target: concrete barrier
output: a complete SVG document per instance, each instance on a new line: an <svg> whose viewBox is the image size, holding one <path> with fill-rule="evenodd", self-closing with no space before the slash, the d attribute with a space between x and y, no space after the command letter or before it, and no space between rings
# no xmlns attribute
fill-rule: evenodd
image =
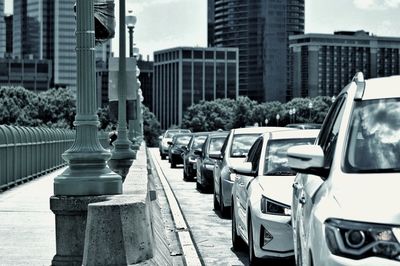
<svg viewBox="0 0 400 266"><path fill-rule="evenodd" d="M146 148L143 142L137 154L137 158L134 162L125 180L123 187L124 195L108 196L106 201L88 204L88 210L85 237L83 261L83 265L128 265L137 263L150 259L153 255L153 238L150 214L150 197L148 177Z"/></svg>

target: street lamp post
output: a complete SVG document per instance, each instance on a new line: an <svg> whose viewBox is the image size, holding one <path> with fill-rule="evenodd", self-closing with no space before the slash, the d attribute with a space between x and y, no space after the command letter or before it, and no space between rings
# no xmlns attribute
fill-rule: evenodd
<svg viewBox="0 0 400 266"><path fill-rule="evenodd" d="M296 108L294 108L292 109L293 117L293 123L296 123Z"/></svg>
<svg viewBox="0 0 400 266"><path fill-rule="evenodd" d="M111 154L101 146L97 136L99 122L97 112L96 94L95 51L95 41L93 0L77 0L77 28L76 32L77 44L77 112L74 123L76 127L76 136L74 144L62 156L68 162L69 166L62 174L54 179L54 195L88 196L91 195L118 194L122 194L122 181L121 177L110 170L106 165L106 161L110 159Z"/></svg>
<svg viewBox="0 0 400 266"><path fill-rule="evenodd" d="M310 101L308 105L309 111L309 122L311 122L311 112L313 107L313 103Z"/></svg>
<svg viewBox="0 0 400 266"><path fill-rule="evenodd" d="M291 124L292 122L293 109L291 107L289 110L289 115L290 119L289 120Z"/></svg>
<svg viewBox="0 0 400 266"><path fill-rule="evenodd" d="M112 154L112 159L120 160L121 159L134 159L135 155L134 151L129 147L131 147L131 143L128 138L127 134L126 111L127 89L126 64L126 50L125 52L126 45L125 22L125 0L120 1L119 8L120 19L119 28L119 54L118 89L118 136L117 140L113 143L114 147Z"/></svg>

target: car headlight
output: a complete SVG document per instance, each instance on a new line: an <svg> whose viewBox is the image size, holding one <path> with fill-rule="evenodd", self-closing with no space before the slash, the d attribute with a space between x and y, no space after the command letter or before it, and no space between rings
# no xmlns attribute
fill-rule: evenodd
<svg viewBox="0 0 400 266"><path fill-rule="evenodd" d="M261 209L262 213L266 214L281 215L286 216L290 216L291 214L291 209L288 205L274 201L263 196L262 195L261 204Z"/></svg>
<svg viewBox="0 0 400 266"><path fill-rule="evenodd" d="M400 237L400 228L385 225L365 223L335 219L329 219L325 221L325 232L327 244L331 252L336 255L356 259L360 259L372 256L380 257L400 261L400 245L399 241Z"/></svg>
<svg viewBox="0 0 400 266"><path fill-rule="evenodd" d="M189 156L189 162L192 163L196 163L197 159L195 156Z"/></svg>

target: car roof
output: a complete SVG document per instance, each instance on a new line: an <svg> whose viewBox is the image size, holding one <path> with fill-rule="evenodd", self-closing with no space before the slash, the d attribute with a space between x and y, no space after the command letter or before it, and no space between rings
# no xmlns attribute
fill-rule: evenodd
<svg viewBox="0 0 400 266"><path fill-rule="evenodd" d="M165 131L168 132L189 132L187 133L192 132L188 129L169 129Z"/></svg>
<svg viewBox="0 0 400 266"><path fill-rule="evenodd" d="M211 132L195 132L197 133L192 133L193 136L204 136L202 135L207 136L211 133Z"/></svg>
<svg viewBox="0 0 400 266"><path fill-rule="evenodd" d="M380 99L385 98L400 98L400 76L393 76L389 77L374 78L365 80L365 88L362 100Z"/></svg>
<svg viewBox="0 0 400 266"><path fill-rule="evenodd" d="M227 137L229 134L229 132L220 132L216 133L211 133L209 134L209 138L220 138Z"/></svg>
<svg viewBox="0 0 400 266"><path fill-rule="evenodd" d="M233 134L253 133L253 134L269 132L277 131L282 130L293 130L292 128L278 127L248 127L244 128L238 128L232 129Z"/></svg>
<svg viewBox="0 0 400 266"><path fill-rule="evenodd" d="M293 130L285 130L272 132L264 133L263 136L264 138L275 139L291 139L312 138L317 138L318 135L320 130L318 129L295 129Z"/></svg>
<svg viewBox="0 0 400 266"><path fill-rule="evenodd" d="M180 133L173 136L173 138L177 138L183 136L192 136L193 134L189 132L185 133Z"/></svg>

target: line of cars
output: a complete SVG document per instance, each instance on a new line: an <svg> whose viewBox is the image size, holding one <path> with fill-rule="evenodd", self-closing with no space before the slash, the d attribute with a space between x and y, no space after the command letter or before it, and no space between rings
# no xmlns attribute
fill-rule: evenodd
<svg viewBox="0 0 400 266"><path fill-rule="evenodd" d="M400 76L364 80L362 73L358 73L353 80L338 96L330 109L320 130L310 129L299 129L306 126L242 128L220 133L221 140L213 147L200 146L192 153L204 159L196 159L196 178L202 186L196 185L201 191L210 186L214 195L214 210L220 210L221 216L232 217L232 245L235 250L248 249L250 265L259 264L270 258L294 258L297 265L315 266L358 265L400 265L400 210L397 206L399 198L398 192L400 165ZM212 143L206 137L204 143ZM216 133L207 133L209 138ZM212 175L213 185L209 184Z"/></svg>

